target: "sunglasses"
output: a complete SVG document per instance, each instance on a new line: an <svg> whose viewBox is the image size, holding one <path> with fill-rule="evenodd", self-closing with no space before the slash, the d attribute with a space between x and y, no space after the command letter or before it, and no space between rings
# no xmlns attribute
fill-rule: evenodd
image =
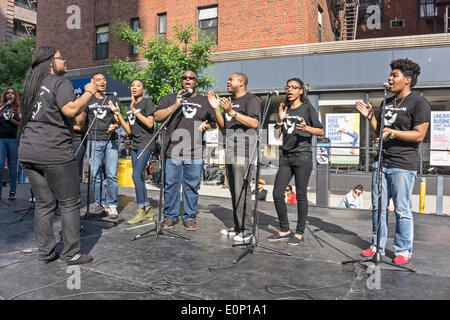
<svg viewBox="0 0 450 320"><path fill-rule="evenodd" d="M182 80L196 80L196 77L191 76L187 77L189 76L182 76Z"/></svg>
<svg viewBox="0 0 450 320"><path fill-rule="evenodd" d="M361 195L363 193L360 191L355 191L353 192L357 195Z"/></svg>
<svg viewBox="0 0 450 320"><path fill-rule="evenodd" d="M53 59L54 59L57 60L55 59L65 60L63 56L59 57L53 57Z"/></svg>

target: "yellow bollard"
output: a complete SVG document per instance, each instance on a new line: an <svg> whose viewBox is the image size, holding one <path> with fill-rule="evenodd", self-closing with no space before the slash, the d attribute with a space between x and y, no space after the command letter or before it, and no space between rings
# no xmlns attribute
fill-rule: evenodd
<svg viewBox="0 0 450 320"><path fill-rule="evenodd" d="M425 211L425 206L426 188L426 178L421 178L420 191L419 211L419 213L424 213Z"/></svg>
<svg viewBox="0 0 450 320"><path fill-rule="evenodd" d="M130 187L134 188L134 184L132 178L132 173L133 171L132 166L131 159L127 159L121 158L119 160L117 174L118 181L118 185L121 187Z"/></svg>

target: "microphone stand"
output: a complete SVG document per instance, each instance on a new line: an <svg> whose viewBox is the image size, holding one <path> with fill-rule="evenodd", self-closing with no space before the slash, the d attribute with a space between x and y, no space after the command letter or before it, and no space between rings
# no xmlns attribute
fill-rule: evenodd
<svg viewBox="0 0 450 320"><path fill-rule="evenodd" d="M255 153L257 152L257 164L255 181L257 182L259 179L261 163L260 158L260 142L262 138L261 134L262 132L261 127L265 120L272 98L272 92L267 93L267 100L263 112L262 118L258 123L257 143L253 145L253 149L247 167L244 178L244 182L240 192L240 194L233 211L236 212L243 193L246 195L248 191L250 170L253 162ZM265 245L259 244L258 233L258 200L259 190L256 186L255 198L253 212L253 233L248 243L233 244L232 247L242 246L246 246L245 251L234 260L232 264L237 264L240 260L248 254L253 254L254 249L258 246L265 249L285 255L291 256L291 253L285 252ZM246 211L247 205L247 196L244 196L243 214L241 232L244 233Z"/></svg>
<svg viewBox="0 0 450 320"><path fill-rule="evenodd" d="M161 137L161 142L162 144L160 154L161 167L160 172L161 185L160 189L159 198L159 208L158 219L155 223L155 227L141 234L136 235L135 237L131 238L131 241L135 241L152 232L156 232L155 239L155 243L157 240L159 235L164 235L162 228L162 214L163 210L162 205L164 196L165 180L165 142L164 138L166 133L167 126L176 110L174 110L169 116L162 124L159 129L152 138L137 158L138 160L144 152L151 144L159 134ZM181 238L190 241L191 239L181 235L177 234L170 230L164 230L168 233L175 237ZM179 105L183 102L186 97L183 98Z"/></svg>
<svg viewBox="0 0 450 320"><path fill-rule="evenodd" d="M381 255L379 251L380 243L380 239L381 214L382 210L386 210L386 207L382 208L382 187L383 181L382 177L383 145L383 137L384 123L387 95L387 86L384 86L384 98L381 110L379 134L378 164L376 175L377 180L378 200L378 205L377 212L378 210L377 225L377 237L376 252L372 259L362 259L346 261L343 261L342 264L346 264L358 262L362 263L369 262L373 262L377 268L382 263L406 270L412 272L417 272L412 269L408 268L404 266L385 261L383 261Z"/></svg>
<svg viewBox="0 0 450 320"><path fill-rule="evenodd" d="M86 211L85 216L85 220L91 220L106 222L111 223L115 225L119 224L123 219L112 220L105 217L101 217L99 218L91 215L90 208L90 197L91 191L90 193L91 181L91 169L92 147L92 141L89 141L89 147L88 151L89 155L88 164L87 199ZM94 144L97 140L97 116L94 112L94 119L87 129L86 133L81 142L75 154L75 158L82 146L86 138L91 134L91 129L95 123L95 127ZM103 182L100 185L100 202L102 197L102 188ZM107 97L106 94L100 107L101 108L103 107ZM101 163L97 175L102 173ZM96 109L99 110L99 108Z"/></svg>

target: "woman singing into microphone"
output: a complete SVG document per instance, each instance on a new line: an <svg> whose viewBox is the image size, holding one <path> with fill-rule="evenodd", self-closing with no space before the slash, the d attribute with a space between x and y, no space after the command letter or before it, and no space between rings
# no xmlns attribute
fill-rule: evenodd
<svg viewBox="0 0 450 320"><path fill-rule="evenodd" d="M311 141L313 135L321 136L325 133L316 111L307 98L303 82L297 78L292 78L287 81L286 92L286 102L280 104L278 118L275 128L278 132L283 134L283 143L280 156L279 167L275 180L273 194L274 202L280 224L280 231L267 239L270 241L287 241L289 245L297 245L303 242L303 237L308 210L307 188L312 168L312 158ZM297 207L298 215L296 232L292 234L289 227L289 222L287 212L287 208L284 197L285 190L294 174L295 176Z"/></svg>
<svg viewBox="0 0 450 320"><path fill-rule="evenodd" d="M20 110L20 102L19 95L16 89L12 88L6 88L3 92L1 97L0 118L0 200L1 198L3 176L6 159L7 161L10 186L10 191L8 200L15 200L17 177L18 150L17 129L19 125L20 117L19 108Z"/></svg>
<svg viewBox="0 0 450 320"><path fill-rule="evenodd" d="M131 85L131 104L127 113L127 120L124 120L120 113L120 109L118 104L114 105L112 101L109 101L110 108L117 116L123 127L132 140L132 146L131 153L133 172L132 178L135 186L136 198L138 212L134 217L127 221L128 224L135 224L153 219L153 210L150 204L147 196L147 192L143 175L144 170L155 148L155 140L146 148L147 145L153 137L154 118L153 117L154 106L151 99L143 97L145 89L144 84L139 80L134 80ZM143 152L139 160L138 156Z"/></svg>

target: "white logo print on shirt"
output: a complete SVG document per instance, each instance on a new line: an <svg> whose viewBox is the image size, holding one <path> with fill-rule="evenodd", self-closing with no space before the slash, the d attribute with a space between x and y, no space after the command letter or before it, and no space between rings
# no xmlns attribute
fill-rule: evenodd
<svg viewBox="0 0 450 320"><path fill-rule="evenodd" d="M136 116L134 112L130 110L130 111L127 112L127 115L130 125L134 125L136 120ZM141 111L141 109L136 109L135 113L136 112L137 113Z"/></svg>
<svg viewBox="0 0 450 320"><path fill-rule="evenodd" d="M299 122L299 123L303 122L303 117L295 116L286 116L284 123L284 127L287 132L287 134L291 134L293 133L295 129L297 124L296 120L300 121Z"/></svg>
<svg viewBox="0 0 450 320"><path fill-rule="evenodd" d="M94 108L94 114L96 118L100 119L104 119L107 113L107 111L108 107L106 107L100 108L99 104L98 103L94 103L94 104L89 106L90 109Z"/></svg>
<svg viewBox="0 0 450 320"><path fill-rule="evenodd" d="M191 119L196 115L198 106L199 107L202 107L198 104L190 103L184 103L183 106L182 111L185 117L186 118Z"/></svg>
<svg viewBox="0 0 450 320"><path fill-rule="evenodd" d="M33 112L32 113L32 118L33 120L41 108L42 106L42 102L36 102L36 104Z"/></svg>
<svg viewBox="0 0 450 320"><path fill-rule="evenodd" d="M384 119L384 125L387 127L392 127L392 126L395 122L398 114L397 110L391 105L385 107L387 111L386 111Z"/></svg>

